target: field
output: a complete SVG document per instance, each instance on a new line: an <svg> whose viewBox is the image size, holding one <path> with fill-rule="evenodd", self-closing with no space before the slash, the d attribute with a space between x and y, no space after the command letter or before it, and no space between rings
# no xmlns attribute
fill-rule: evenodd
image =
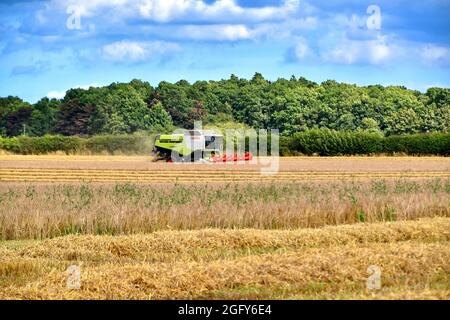
<svg viewBox="0 0 450 320"><path fill-rule="evenodd" d="M381 178L386 179L411 178L450 177L450 159L441 157L289 157L280 158L278 175L261 175L260 170L269 164L238 164L234 163L216 164L178 164L154 163L150 157L136 156L68 156L63 155L45 156L0 155L0 181L52 181L70 182L74 181L97 182L118 182L122 181L154 183L165 182L193 182L267 180L286 181L318 180L367 179ZM269 157L261 161L270 161Z"/></svg>
<svg viewBox="0 0 450 320"><path fill-rule="evenodd" d="M41 241L4 243L0 248L3 262L0 266L0 298L41 299L175 299L220 298L240 299L369 298L433 298L448 299L450 292L449 288L450 256L449 246L450 234L450 218L435 218L409 222L400 222L297 230L265 231L247 229L239 230L163 231L145 235L123 236L69 236ZM74 264L80 265L82 286L79 291L66 289L66 267ZM366 290L367 269L371 264L381 268L382 289L372 292Z"/></svg>
<svg viewBox="0 0 450 320"><path fill-rule="evenodd" d="M392 299L450 299L450 159L437 157L340 157L322 158L308 157L282 158L278 175L260 175L261 165L210 165L153 163L148 157L104 156L22 156L0 155L0 299L179 299L218 298L243 299ZM81 289L67 289L67 269L72 264L81 268ZM381 288L373 291L366 288L370 265L381 270Z"/></svg>

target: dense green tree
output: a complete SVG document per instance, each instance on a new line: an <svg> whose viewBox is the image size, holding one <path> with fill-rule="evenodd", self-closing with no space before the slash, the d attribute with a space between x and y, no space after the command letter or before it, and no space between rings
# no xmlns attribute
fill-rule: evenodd
<svg viewBox="0 0 450 320"><path fill-rule="evenodd" d="M141 98L145 103L150 103L153 93L154 90L150 83L142 81L137 79L133 79L130 83L130 86L134 88Z"/></svg>
<svg viewBox="0 0 450 320"><path fill-rule="evenodd" d="M0 135L21 135L25 126L27 135L37 136L49 133L61 133L67 135L92 135L105 133L118 134L144 130L148 131L163 130L172 126L191 128L196 120L201 120L206 124L220 127L224 123L255 128L279 129L283 135L291 135L311 129L327 129L341 131L367 130L388 135L429 132L448 132L450 125L450 88L429 88L425 94L399 86L387 86L375 85L364 87L328 80L318 84L301 77L293 76L289 79L267 80L258 72L249 80L232 75L228 78L217 81L197 81L192 84L183 79L175 83L162 81L155 89L147 82L135 79L128 83L115 83L102 87L79 88L68 90L63 100L51 100L44 98L32 106L16 97L0 98Z"/></svg>
<svg viewBox="0 0 450 320"><path fill-rule="evenodd" d="M189 118L189 113L195 102L190 98L188 93L189 89L189 84L185 81L180 81L175 84L168 83L163 81L159 85L155 90L154 98L161 102L162 104L171 116L175 125L187 128L192 125L192 121Z"/></svg>
<svg viewBox="0 0 450 320"><path fill-rule="evenodd" d="M434 132L439 131L448 132L450 129L450 89L446 88L431 88L427 90L426 95L427 98L425 106L425 118L423 126L422 131L427 132Z"/></svg>
<svg viewBox="0 0 450 320"><path fill-rule="evenodd" d="M361 122L360 129L361 129L373 132L379 132L379 126L378 122L375 119L368 117L364 118L363 118Z"/></svg>
<svg viewBox="0 0 450 320"><path fill-rule="evenodd" d="M193 120L194 121L202 120L205 116L207 113L201 101L196 100L195 102L194 100L194 104L189 113L189 118Z"/></svg>
<svg viewBox="0 0 450 320"><path fill-rule="evenodd" d="M22 134L26 134L26 127L28 123L31 118L32 112L32 108L27 106L23 106L25 107L20 107L16 110L9 113L6 118L6 136L16 136Z"/></svg>
<svg viewBox="0 0 450 320"><path fill-rule="evenodd" d="M99 118L101 116L103 125L101 129L101 133L115 134L130 133L140 130L144 130L149 129L145 117L149 112L149 107L143 100L137 91L131 86L119 86L121 87L116 87L107 94L104 100L100 101L97 107Z"/></svg>
<svg viewBox="0 0 450 320"><path fill-rule="evenodd" d="M56 99L43 98L33 106L32 111L31 118L29 122L28 135L35 136L42 136L48 133L53 133L56 125L57 120L57 116L61 102Z"/></svg>
<svg viewBox="0 0 450 320"><path fill-rule="evenodd" d="M351 113L345 113L341 115L337 121L336 125L340 130L351 131L355 130L357 126L356 125L356 120L355 116Z"/></svg>
<svg viewBox="0 0 450 320"><path fill-rule="evenodd" d="M22 133L21 128L29 119L29 117L24 118L19 114L22 114L24 110L18 114L17 111L21 108L29 108L31 105L17 97L11 96L6 97L0 97L0 136L15 135ZM14 123L9 123L9 121L14 121L19 116L21 122L16 124ZM8 127L11 128L8 134ZM16 130L16 125L19 130ZM8 118L10 119L8 122ZM27 111L24 112L27 113Z"/></svg>
<svg viewBox="0 0 450 320"><path fill-rule="evenodd" d="M436 106L444 108L448 108L450 104L450 89L448 88L429 88L426 93L426 95L428 98L429 105L430 104L434 103Z"/></svg>
<svg viewBox="0 0 450 320"><path fill-rule="evenodd" d="M56 133L69 136L70 135L87 135L91 133L90 124L95 107L90 104L83 104L77 99L73 99L62 103L59 111L57 115L56 127L55 131Z"/></svg>
<svg viewBox="0 0 450 320"><path fill-rule="evenodd" d="M156 133L161 132L168 132L173 131L174 127L172 119L170 115L164 108L160 102L158 102L151 106L149 113L145 115L144 119L146 123L146 128L151 131Z"/></svg>
<svg viewBox="0 0 450 320"><path fill-rule="evenodd" d="M393 134L401 134L416 133L420 127L422 121L416 113L412 108L402 108L396 112L392 112L385 117L386 130L386 134L390 135Z"/></svg>

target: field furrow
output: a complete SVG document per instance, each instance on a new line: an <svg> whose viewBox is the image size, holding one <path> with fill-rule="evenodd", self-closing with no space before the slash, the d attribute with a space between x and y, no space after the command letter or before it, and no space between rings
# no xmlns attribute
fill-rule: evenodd
<svg viewBox="0 0 450 320"><path fill-rule="evenodd" d="M102 182L113 181L168 182L177 181L184 182L209 181L213 182L230 181L285 181L308 180L364 179L371 178L381 179L410 178L443 178L450 177L450 172L440 171L423 171L383 172L351 172L347 171L339 172L328 171L318 172L300 172L296 171L286 172L280 172L268 175L253 171L173 171L169 170L163 171L129 170L114 170L110 169L98 170L73 169L69 170L65 169L30 169L2 168L0 171L0 181L42 181L46 182L57 181L94 181Z"/></svg>

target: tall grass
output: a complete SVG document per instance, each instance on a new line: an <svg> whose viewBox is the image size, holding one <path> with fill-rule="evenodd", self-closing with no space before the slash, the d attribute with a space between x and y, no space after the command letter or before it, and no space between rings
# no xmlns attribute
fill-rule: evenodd
<svg viewBox="0 0 450 320"><path fill-rule="evenodd" d="M167 185L105 184L61 184L41 185L4 184L0 186L0 239L45 238L69 234L130 234L174 229L229 228L288 229L293 228L380 221L409 220L421 217L450 216L450 180L446 179L415 181L410 180L359 182L302 182L257 184L249 183L244 184L232 183L220 185Z"/></svg>

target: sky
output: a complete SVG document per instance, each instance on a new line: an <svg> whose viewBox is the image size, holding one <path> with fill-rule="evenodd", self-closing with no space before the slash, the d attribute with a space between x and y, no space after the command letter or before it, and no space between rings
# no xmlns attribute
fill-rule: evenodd
<svg viewBox="0 0 450 320"><path fill-rule="evenodd" d="M133 79L148 81L155 87L161 81L175 82L181 79L191 81L228 79L231 74L250 79L256 71L269 80L303 76L318 83L329 79L361 85L377 84L386 85L401 85L424 92L431 87L450 87L450 0L407 1L403 0L308 0L262 0L258 1L236 0L1 0L0 5L0 96L14 95L33 103L44 97L62 98L66 90L76 87L102 86L115 82L127 82Z"/></svg>

